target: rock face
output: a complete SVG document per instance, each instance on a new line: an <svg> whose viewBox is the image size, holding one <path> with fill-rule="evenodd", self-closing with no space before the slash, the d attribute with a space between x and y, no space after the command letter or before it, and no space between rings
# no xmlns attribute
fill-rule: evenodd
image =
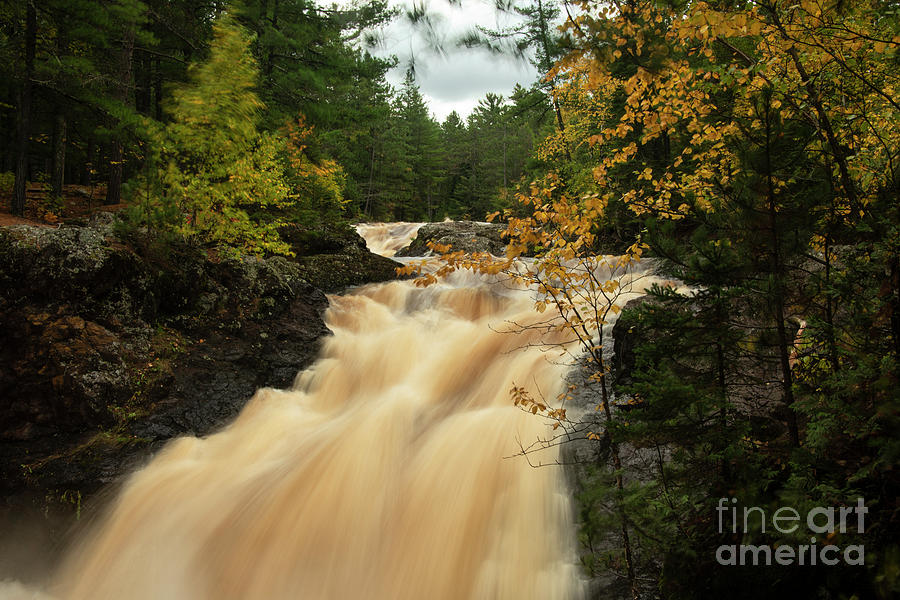
<svg viewBox="0 0 900 600"><path fill-rule="evenodd" d="M348 228L317 233L313 236L299 228L292 228L282 232L282 237L289 242L297 253L296 261L299 266L301 275L325 292L335 292L350 287L374 282L391 280L397 278L396 269L400 265L391 259L369 252L365 241L354 229Z"/></svg>
<svg viewBox="0 0 900 600"><path fill-rule="evenodd" d="M616 384L623 385L631 382L636 364L635 348L647 334L641 330L640 325L633 319L631 311L636 310L642 306L653 302L649 296L642 296L628 301L622 308L622 314L613 325L612 334L614 342L613 364L614 380Z"/></svg>
<svg viewBox="0 0 900 600"><path fill-rule="evenodd" d="M431 242L443 245L451 245L453 251L461 250L468 253L477 252L488 252L500 256L505 254L506 243L501 237L501 233L506 229L504 225L467 221L448 221L439 223L429 223L420 228L416 238L406 247L395 253L399 257L408 257L425 256L429 251L427 244Z"/></svg>
<svg viewBox="0 0 900 600"><path fill-rule="evenodd" d="M367 252L364 241L352 230L313 236L316 247L295 230L296 259L218 259L197 248L181 247L154 257L139 256L102 222L86 227L43 228L24 226L0 228L0 506L72 504L122 475L170 438L183 434L204 435L233 418L259 386L286 387L317 355L321 338L329 333L321 316L328 303L324 293L363 283L394 278L397 263Z"/></svg>

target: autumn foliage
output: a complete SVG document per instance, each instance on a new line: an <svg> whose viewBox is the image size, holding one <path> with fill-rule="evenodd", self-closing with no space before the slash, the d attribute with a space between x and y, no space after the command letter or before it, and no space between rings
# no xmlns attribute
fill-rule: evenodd
<svg viewBox="0 0 900 600"><path fill-rule="evenodd" d="M131 215L133 223L161 233L169 233L231 253L272 254L291 254L289 246L279 237L279 228L289 223L303 222L307 226L340 221L343 207L343 173L335 161L309 159L306 149L314 138L312 126L307 125L302 115L278 132L260 131L258 124L263 104L256 91L259 66L250 52L252 37L227 14L217 20L209 58L190 67L188 82L174 90L167 108L172 121L161 128L147 122L149 136L145 168Z"/></svg>
<svg viewBox="0 0 900 600"><path fill-rule="evenodd" d="M601 418L586 436L597 442L600 467L583 482L583 530L587 545L611 528L619 532L619 549L585 554L590 571L620 570L634 597L758 597L777 593L810 598L825 590L840 597L889 597L898 591L897 494L898 420L897 363L900 352L900 24L898 4L876 1L638 2L576 2L563 28L571 50L546 74L563 119L536 152L544 168L519 188L518 206L499 216L507 221L507 257L466 256L445 248L443 267L422 282L461 267L509 275L537 292L535 310L555 312L557 325L586 352ZM712 500L725 494L757 506L841 506L865 496L873 505L872 526L864 536L838 535L833 543L865 543L870 550L865 569L812 569L802 577L779 568L726 571L713 562L713 549L725 538L714 528ZM638 338L634 370L619 384L602 346L609 325L630 297L639 260L653 256L653 269L673 282L650 287L649 301L619 317ZM585 434L563 411L569 392L558 399L532 398L514 385L514 404L547 418L551 424ZM744 543L796 543L757 529L744 532ZM514 259L525 254L535 257L524 269ZM603 256L613 243L617 258Z"/></svg>

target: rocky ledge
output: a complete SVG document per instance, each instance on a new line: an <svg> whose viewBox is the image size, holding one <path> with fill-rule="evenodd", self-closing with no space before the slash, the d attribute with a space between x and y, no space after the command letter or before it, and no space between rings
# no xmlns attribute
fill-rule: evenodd
<svg viewBox="0 0 900 600"><path fill-rule="evenodd" d="M18 225L0 230L0 510L79 508L83 499L140 463L167 440L182 434L205 435L234 417L259 386L285 387L316 357L321 338L329 333L321 316L328 303L324 294L353 285L395 278L394 262L368 252L362 239L352 229L313 234L297 229L285 233L298 255L294 258L218 258L198 248L174 247L163 252L139 254L106 223L53 229Z"/></svg>
<svg viewBox="0 0 900 600"><path fill-rule="evenodd" d="M468 253L477 252L488 252L500 256L505 254L506 243L501 236L502 232L506 230L505 225L468 221L448 221L437 223L430 223L419 228L417 236L409 245L396 253L397 257L411 257L424 256L429 253L428 243L433 243L452 246L453 251L461 250Z"/></svg>

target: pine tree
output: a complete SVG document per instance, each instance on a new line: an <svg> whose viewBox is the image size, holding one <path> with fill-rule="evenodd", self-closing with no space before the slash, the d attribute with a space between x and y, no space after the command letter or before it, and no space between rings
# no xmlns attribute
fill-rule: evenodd
<svg viewBox="0 0 900 600"><path fill-rule="evenodd" d="M468 134L465 123L454 110L447 117L441 126L441 142L442 172L440 212L437 216L450 216L457 217L467 212L467 206L471 206L471 198L467 195L469 189L468 178L470 174L470 158L468 150Z"/></svg>
<svg viewBox="0 0 900 600"><path fill-rule="evenodd" d="M382 153L382 207L395 220L426 220L433 218L437 204L440 162L439 157L439 142L440 128L431 116L412 73L407 73L404 83L394 100L390 127L383 138Z"/></svg>
<svg viewBox="0 0 900 600"><path fill-rule="evenodd" d="M202 242L228 248L236 247L257 253L269 252L286 253L288 249L276 232L283 219L269 217L268 211L286 209L293 204L278 155L283 146L274 135L259 133L256 123L263 105L255 92L258 71L250 50L251 38L227 13L216 21L209 59L191 66L187 83L175 90L167 109L172 121L158 137L160 150L148 184L158 182L159 201L166 207L172 207L177 220L176 229L186 236L199 238Z"/></svg>

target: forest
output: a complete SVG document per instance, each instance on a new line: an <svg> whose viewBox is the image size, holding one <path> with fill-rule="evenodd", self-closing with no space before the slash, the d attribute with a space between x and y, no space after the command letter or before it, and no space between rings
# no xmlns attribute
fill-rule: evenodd
<svg viewBox="0 0 900 600"><path fill-rule="evenodd" d="M514 275L511 260L532 255L537 268L527 280L546 296L535 308L558 315L584 348L600 425L586 434L598 453L578 494L585 572L615 572L634 598L891 598L900 593L900 380L900 3L895 0L649 0L497 2L498 10L515 11L523 25L509 30L478 29L458 42L530 59L544 76L506 98L489 93L466 119L454 112L440 124L431 116L411 68L399 90L385 80L395 62L369 53L370 33L399 14L383 0L330 9L306 0L247 0L201 4L176 0L23 0L0 7L0 124L0 190L14 214L52 218L69 194L87 194L93 203L121 208L124 229L155 240L184 239L233 252L267 255L291 252L278 233L289 222L313 229L362 220L496 219L507 225L507 257L465 256L446 248L444 273L463 268ZM780 508L867 506L865 527L834 531L816 541L805 526L785 534L758 521L745 532L722 527L717 510L723 497L772 515ZM864 562L759 565L717 563L717 548L737 543L770 546L863 546ZM619 303L626 275L648 259L676 285L655 285L640 303ZM533 398L514 388L512 402L576 436L562 399ZM603 349L604 325L618 314L635 341L628 357L610 357ZM601 283L594 276L599 265L618 276ZM615 532L613 545L595 544Z"/></svg>
<svg viewBox="0 0 900 600"><path fill-rule="evenodd" d="M898 594L898 355L900 351L900 26L900 4L890 1L764 0L749 2L577 2L567 5L556 57L544 80L563 118L536 150L544 171L516 192L518 207L492 216L508 221L506 258L445 253L442 273L464 268L511 275L544 293L535 308L563 319L563 329L578 341L586 361L584 382L597 401L598 421L588 431L567 416L567 403L579 393L576 384L557 399L533 396L515 385L511 392L516 405L548 419L561 434L536 445L564 445L579 434L596 443L598 456L581 487L582 542L591 550L584 562L590 573L618 572L633 597L712 598L724 597L889 598ZM623 302L650 260L668 281L653 284L641 301ZM853 527L818 527L809 515L845 513L852 505L867 515ZM792 514L808 518L803 526L780 528L764 516ZM619 313L615 355L605 349L606 327ZM511 261L531 252L536 266L523 276ZM845 551L843 561L817 560L822 549Z"/></svg>
<svg viewBox="0 0 900 600"><path fill-rule="evenodd" d="M369 50L373 30L399 15L383 1L329 9L308 1L215 3L134 2L5 2L2 15L3 81L0 104L5 135L0 143L1 184L15 214L58 214L67 184L98 205L129 204L135 223L165 222L170 207L193 213L210 207L192 203L215 202L219 213L235 210L243 226L209 222L188 224L205 240L226 239L249 248L272 249L272 227L279 219L316 221L369 219L414 221L464 217L479 219L492 210L510 203L508 191L524 172L536 141L546 134L551 123L548 98L539 87L515 89L508 100L490 92L466 120L454 112L438 124L424 102L411 69L400 89L392 89L385 76L398 60L374 57ZM221 187L223 164L234 170L228 191ZM169 228L185 228L183 223L167 222Z"/></svg>

